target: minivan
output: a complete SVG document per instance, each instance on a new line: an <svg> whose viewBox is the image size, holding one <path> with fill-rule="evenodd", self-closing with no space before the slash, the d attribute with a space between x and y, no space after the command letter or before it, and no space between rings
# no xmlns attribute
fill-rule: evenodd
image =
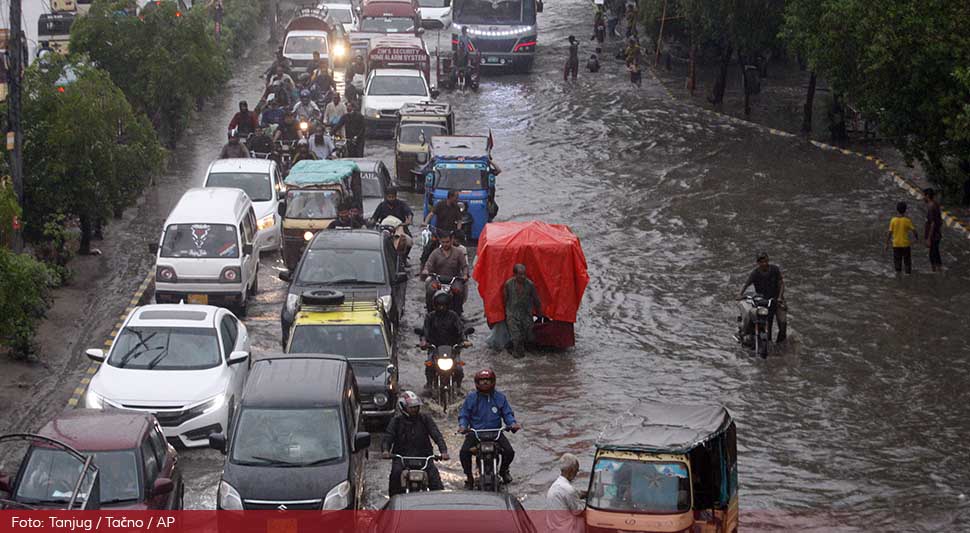
<svg viewBox="0 0 970 533"><path fill-rule="evenodd" d="M335 355L311 354L264 354L254 363L229 435L218 433L209 436L210 447L227 455L217 494L217 510L353 510L361 508L364 488L364 465L371 438L362 428L360 399L353 370L346 358Z"/></svg>
<svg viewBox="0 0 970 533"><path fill-rule="evenodd" d="M155 284L155 299L157 303L171 303L208 304L233 308L238 316L245 316L248 298L257 292L259 260L254 248L257 231L257 223L252 203L246 193L238 188L191 188L181 198L166 220L159 242L150 244L150 251L156 255Z"/></svg>
<svg viewBox="0 0 970 533"><path fill-rule="evenodd" d="M271 159L250 158L217 159L209 165L202 187L224 187L237 188L246 192L252 202L257 222L257 230L255 242L255 248L258 252L279 251L282 245L281 233L282 221L278 212L280 203L285 199L285 189L282 174L276 162Z"/></svg>

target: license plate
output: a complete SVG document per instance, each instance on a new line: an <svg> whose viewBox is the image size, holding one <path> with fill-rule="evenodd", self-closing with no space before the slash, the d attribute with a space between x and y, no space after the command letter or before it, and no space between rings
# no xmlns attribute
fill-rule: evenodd
<svg viewBox="0 0 970 533"><path fill-rule="evenodd" d="M297 533L297 519L270 519L267 523L267 533Z"/></svg>
<svg viewBox="0 0 970 533"><path fill-rule="evenodd" d="M208 305L208 296L203 294L189 294L187 300L189 304Z"/></svg>
<svg viewBox="0 0 970 533"><path fill-rule="evenodd" d="M497 64L501 62L501 59L497 57L486 57L486 62L490 64Z"/></svg>

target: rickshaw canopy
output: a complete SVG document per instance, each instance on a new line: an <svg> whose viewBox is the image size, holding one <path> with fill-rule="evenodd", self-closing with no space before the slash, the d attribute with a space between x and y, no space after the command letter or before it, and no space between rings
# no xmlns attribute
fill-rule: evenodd
<svg viewBox="0 0 970 533"><path fill-rule="evenodd" d="M548 224L540 221L525 222L504 222L487 224L479 237L478 256L473 273L480 294L484 302L487 322L493 324L505 320L504 298L502 293L505 282L512 277L514 264L521 263L526 266L528 276L534 283L541 301L543 314L553 320L572 323L576 321L577 312L589 279L586 260L578 237L565 225Z"/></svg>
<svg viewBox="0 0 970 533"><path fill-rule="evenodd" d="M285 185L299 188L304 187L326 185L343 183L348 184L355 172L359 174L359 167L355 162L343 160L304 160L294 164L284 182Z"/></svg>
<svg viewBox="0 0 970 533"><path fill-rule="evenodd" d="M601 432L596 441L597 450L684 454L725 432L732 425L732 418L723 406L671 404L645 400L640 400L626 414L615 417Z"/></svg>

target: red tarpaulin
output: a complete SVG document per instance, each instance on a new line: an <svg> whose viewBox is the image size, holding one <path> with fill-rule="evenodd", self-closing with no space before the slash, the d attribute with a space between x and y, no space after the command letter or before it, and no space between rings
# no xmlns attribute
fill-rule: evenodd
<svg viewBox="0 0 970 533"><path fill-rule="evenodd" d="M564 225L553 225L538 221L490 223L486 225L478 242L478 253L473 275L484 303L487 322L493 324L505 320L504 303L502 293L503 284L513 275L513 266L517 263L523 263L527 269L527 276L535 283L542 306L542 313L553 320L574 323L581 300L589 279L585 257L578 238Z"/></svg>

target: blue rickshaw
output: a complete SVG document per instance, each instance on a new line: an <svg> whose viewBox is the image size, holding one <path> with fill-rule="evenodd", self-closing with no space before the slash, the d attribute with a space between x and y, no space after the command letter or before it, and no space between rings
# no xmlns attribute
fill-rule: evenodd
<svg viewBox="0 0 970 533"><path fill-rule="evenodd" d="M494 218L498 209L495 199L497 167L491 160L488 138L484 136L432 136L431 149L432 158L423 170L425 177L424 216L426 217L437 202L445 200L450 190L459 190L459 201L463 211L463 219L462 228L466 242L477 241L486 224ZM433 227L436 221L432 219Z"/></svg>

